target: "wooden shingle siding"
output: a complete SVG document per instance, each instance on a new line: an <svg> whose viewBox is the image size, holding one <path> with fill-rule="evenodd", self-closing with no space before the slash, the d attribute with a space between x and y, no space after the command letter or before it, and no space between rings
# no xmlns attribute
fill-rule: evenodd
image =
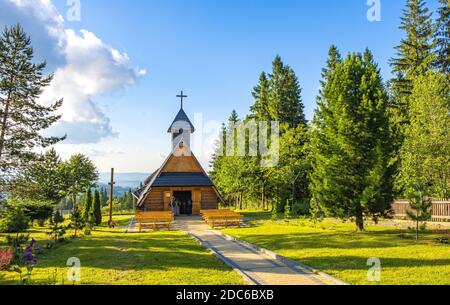
<svg viewBox="0 0 450 305"><path fill-rule="evenodd" d="M167 163L162 171L164 173L188 172L197 172L201 173L202 169L200 165L196 162L192 156L182 156L178 157L172 156L168 163Z"/></svg>
<svg viewBox="0 0 450 305"><path fill-rule="evenodd" d="M163 196L164 194L163 190L156 189L152 189L146 198L144 208L145 211L163 211L164 209L164 200Z"/></svg>
<svg viewBox="0 0 450 305"><path fill-rule="evenodd" d="M211 189L207 190L203 190L201 196L201 209L204 210L213 209L217 209L218 207L218 198L215 192Z"/></svg>

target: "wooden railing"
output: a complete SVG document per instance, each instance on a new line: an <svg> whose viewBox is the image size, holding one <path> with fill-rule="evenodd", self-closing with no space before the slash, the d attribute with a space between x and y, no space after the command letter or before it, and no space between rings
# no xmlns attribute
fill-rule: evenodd
<svg viewBox="0 0 450 305"><path fill-rule="evenodd" d="M450 221L450 200L437 199L433 199L432 204L431 211L432 217L431 221L438 222L445 222ZM410 204L409 200L405 200L396 200L392 206L394 213L394 217L403 219L407 218L406 211L410 210Z"/></svg>

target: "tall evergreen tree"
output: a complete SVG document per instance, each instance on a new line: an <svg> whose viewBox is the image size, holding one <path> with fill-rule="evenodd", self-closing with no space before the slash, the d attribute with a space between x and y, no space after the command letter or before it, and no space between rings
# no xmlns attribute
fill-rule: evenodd
<svg viewBox="0 0 450 305"><path fill-rule="evenodd" d="M310 188L314 199L328 215L343 218L355 218L357 230L364 230L364 214L378 216L390 207L392 182L389 163L391 150L389 127L387 113L387 95L384 88L378 67L374 62L370 51L366 50L364 54L351 54L344 60L336 65L327 75L327 81L322 94L326 102L323 107L316 110L316 116L321 118L321 124L313 126L311 143L313 172L310 177L311 181Z"/></svg>
<svg viewBox="0 0 450 305"><path fill-rule="evenodd" d="M43 72L46 66L46 62L38 64L33 63L33 52L30 39L24 32L20 25L6 27L0 39L0 185L5 183L14 177L20 168L36 158L35 148L47 147L56 143L64 138L41 136L41 131L46 129L59 120L61 116L53 114L62 106L62 99L49 106L45 106L37 102L39 97L52 80L53 75L43 76Z"/></svg>
<svg viewBox="0 0 450 305"><path fill-rule="evenodd" d="M450 76L450 5L448 0L440 0L440 6L438 12L439 16L438 16L436 25L435 42L437 57L436 64L437 62L437 68L448 76Z"/></svg>
<svg viewBox="0 0 450 305"><path fill-rule="evenodd" d="M102 222L102 215L100 197L100 193L97 188L96 190L95 188L93 204L93 210L95 221L95 225L99 226Z"/></svg>
<svg viewBox="0 0 450 305"><path fill-rule="evenodd" d="M321 86L317 100L317 105L318 109L315 113L313 121L313 124L317 126L323 124L323 118L322 116L326 114L327 110L327 102L323 95L330 75L331 75L336 67L342 60L341 55L336 45L332 45L328 52L328 57L326 65L322 70L322 78L320 82Z"/></svg>
<svg viewBox="0 0 450 305"><path fill-rule="evenodd" d="M251 116L249 117L256 119L260 121L271 121L271 116L269 110L269 98L268 94L269 88L269 84L266 73L262 72L260 76L258 85L254 87L252 94L255 101L254 104L250 108Z"/></svg>
<svg viewBox="0 0 450 305"><path fill-rule="evenodd" d="M287 124L294 129L299 125L306 125L306 120L304 112L304 106L301 99L301 90L298 79L293 70L287 65L283 63L280 56L276 56L273 62L272 72L267 77L265 73L261 74L258 85L254 87L253 94L255 102L251 109L251 118L255 118L261 121L268 121L266 122L276 121Z"/></svg>
<svg viewBox="0 0 450 305"><path fill-rule="evenodd" d="M93 205L92 192L90 188L88 188L87 192L86 190L86 195L84 199L85 200L84 203L83 212L82 214L83 218L86 222L89 220L89 216L93 209Z"/></svg>
<svg viewBox="0 0 450 305"><path fill-rule="evenodd" d="M108 196L107 191L105 187L102 187L101 192L101 200L102 206L107 206L108 202Z"/></svg>
<svg viewBox="0 0 450 305"><path fill-rule="evenodd" d="M396 48L397 54L395 58L391 59L392 73L397 76L391 82L393 94L391 103L396 110L394 113L396 117L396 123L402 125L407 124L408 120L409 96L412 90L412 83L415 78L429 70L432 69L435 58L433 51L433 43L434 29L432 21L432 14L427 8L424 0L408 0L401 21L400 29L404 30L406 36Z"/></svg>

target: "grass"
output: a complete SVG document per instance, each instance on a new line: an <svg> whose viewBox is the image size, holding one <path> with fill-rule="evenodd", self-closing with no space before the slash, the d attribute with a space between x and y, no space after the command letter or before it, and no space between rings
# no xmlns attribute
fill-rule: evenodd
<svg viewBox="0 0 450 305"><path fill-rule="evenodd" d="M65 278L69 267L65 266L69 257L78 257L81 262L81 284L106 285L120 285L124 284L141 285L155 285L166 284L170 285L197 284L220 285L239 284L245 284L239 275L220 262L207 250L199 245L186 234L179 231L146 233L137 234L133 233L125 233L124 228L110 229L104 225L96 230L91 235L62 244L51 250L47 250L38 257L39 261L37 266L33 272L32 280L34 284L48 284L53 273L57 270L57 275L56 279L58 284L69 284ZM18 276L13 272L0 272L0 284L17 284ZM37 239L39 244L45 244L48 237L45 233L44 228L36 228L30 231L33 237ZM119 226L128 224L131 216L115 216L114 220ZM0 234L0 247L5 245L5 234Z"/></svg>
<svg viewBox="0 0 450 305"><path fill-rule="evenodd" d="M450 284L450 245L441 244L434 241L439 235L428 233L417 242L411 239L405 239L398 237L402 233L408 233L408 230L374 225L368 225L364 233L355 233L355 224L339 222L335 220L327 220L321 223L315 224L307 220L271 221L269 213L243 213L250 218L249 228L231 229L225 229L224 232L260 246L266 248L320 270L349 283L356 284ZM381 279L380 283L368 282L367 277L368 268L367 260L372 257L380 258L382 264Z"/></svg>

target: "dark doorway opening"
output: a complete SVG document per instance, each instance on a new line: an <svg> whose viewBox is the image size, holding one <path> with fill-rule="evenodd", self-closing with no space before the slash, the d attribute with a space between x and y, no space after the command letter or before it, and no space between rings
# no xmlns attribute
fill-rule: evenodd
<svg viewBox="0 0 450 305"><path fill-rule="evenodd" d="M174 197L180 202L180 214L183 215L192 215L192 192L190 191L177 191L173 193Z"/></svg>

